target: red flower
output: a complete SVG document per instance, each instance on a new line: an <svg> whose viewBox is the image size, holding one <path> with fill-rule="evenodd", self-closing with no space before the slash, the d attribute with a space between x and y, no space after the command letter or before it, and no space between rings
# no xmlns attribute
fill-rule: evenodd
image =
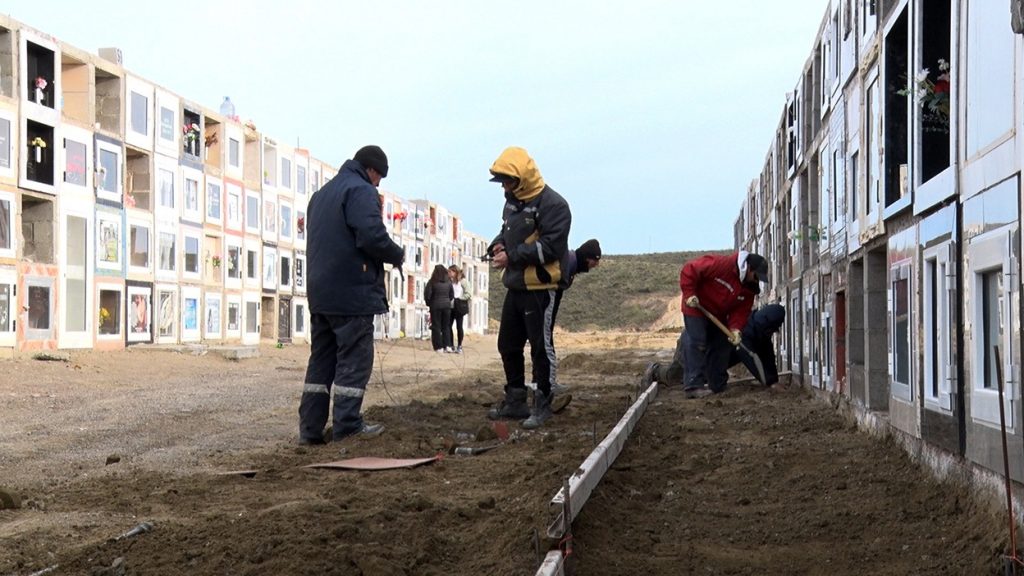
<svg viewBox="0 0 1024 576"><path fill-rule="evenodd" d="M934 84L933 92L936 94L948 93L950 89L948 75L944 74L938 78Z"/></svg>

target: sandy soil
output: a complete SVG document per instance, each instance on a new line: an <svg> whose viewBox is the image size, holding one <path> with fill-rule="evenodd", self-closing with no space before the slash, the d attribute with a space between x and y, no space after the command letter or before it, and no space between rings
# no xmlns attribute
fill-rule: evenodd
<svg viewBox="0 0 1024 576"><path fill-rule="evenodd" d="M368 418L388 426L381 438L307 448L295 446L298 403L307 347L263 348L259 359L233 362L217 357L138 349L115 353L72 352L69 362L10 361L0 362L0 484L21 496L22 508L0 511L0 575L27 575L57 565L49 574L337 574L354 575L529 574L551 543L533 538L550 523L549 499L630 404L645 364L655 352L668 355L677 335L663 334L557 334L562 382L572 386L573 404L541 431L527 434L512 423L513 439L480 456L451 456L415 469L373 472L309 469L304 465L356 456L431 457L455 444L488 445L496 442L485 417L486 405L499 395L502 377L493 337L470 338L464 355L436 355L425 342L382 343L367 402ZM574 561L581 574L999 574L1005 538L1002 519L953 487L935 484L894 445L865 436L833 409L802 390L775 395L737 384L722 395L694 402L670 391L659 396L576 523ZM152 531L120 540L114 538L145 521L153 524ZM222 474L253 469L254 475Z"/></svg>

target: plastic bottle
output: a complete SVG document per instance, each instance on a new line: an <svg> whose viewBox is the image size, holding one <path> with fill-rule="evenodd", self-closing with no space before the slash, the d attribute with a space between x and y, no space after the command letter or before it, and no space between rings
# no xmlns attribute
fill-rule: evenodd
<svg viewBox="0 0 1024 576"><path fill-rule="evenodd" d="M228 96L225 96L219 110L222 115L228 117L235 117L235 107Z"/></svg>

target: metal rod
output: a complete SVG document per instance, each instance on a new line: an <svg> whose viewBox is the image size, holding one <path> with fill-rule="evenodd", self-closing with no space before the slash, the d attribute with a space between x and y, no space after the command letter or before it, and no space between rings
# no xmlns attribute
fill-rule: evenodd
<svg viewBox="0 0 1024 576"><path fill-rule="evenodd" d="M539 531L535 528L533 528L532 535L532 540L539 570L543 563L543 558L541 554L540 546L540 542Z"/></svg>
<svg viewBox="0 0 1024 576"><path fill-rule="evenodd" d="M1018 560L1015 530L1015 520L1013 510L1012 488L1009 465L1004 400L1004 391L1002 369L999 347L994 347L995 368L998 391L999 410L1003 460L1006 491L1007 507L1009 519L1009 530L1011 550L1009 558L1016 564Z"/></svg>
<svg viewBox="0 0 1024 576"><path fill-rule="evenodd" d="M563 505L563 540L564 544L563 555L563 569L566 576L573 576L574 570L574 562L571 558L573 554L573 544L571 502L570 481L570 477L566 476L563 481L563 490L566 496Z"/></svg>

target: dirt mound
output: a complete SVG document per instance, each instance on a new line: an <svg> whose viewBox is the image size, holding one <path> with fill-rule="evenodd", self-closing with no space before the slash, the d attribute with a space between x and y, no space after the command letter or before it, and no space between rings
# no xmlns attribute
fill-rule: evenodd
<svg viewBox="0 0 1024 576"><path fill-rule="evenodd" d="M683 323L681 308L681 293L669 299L661 299L665 307L664 313L656 320L652 323L648 329L653 332L664 331L681 331Z"/></svg>

